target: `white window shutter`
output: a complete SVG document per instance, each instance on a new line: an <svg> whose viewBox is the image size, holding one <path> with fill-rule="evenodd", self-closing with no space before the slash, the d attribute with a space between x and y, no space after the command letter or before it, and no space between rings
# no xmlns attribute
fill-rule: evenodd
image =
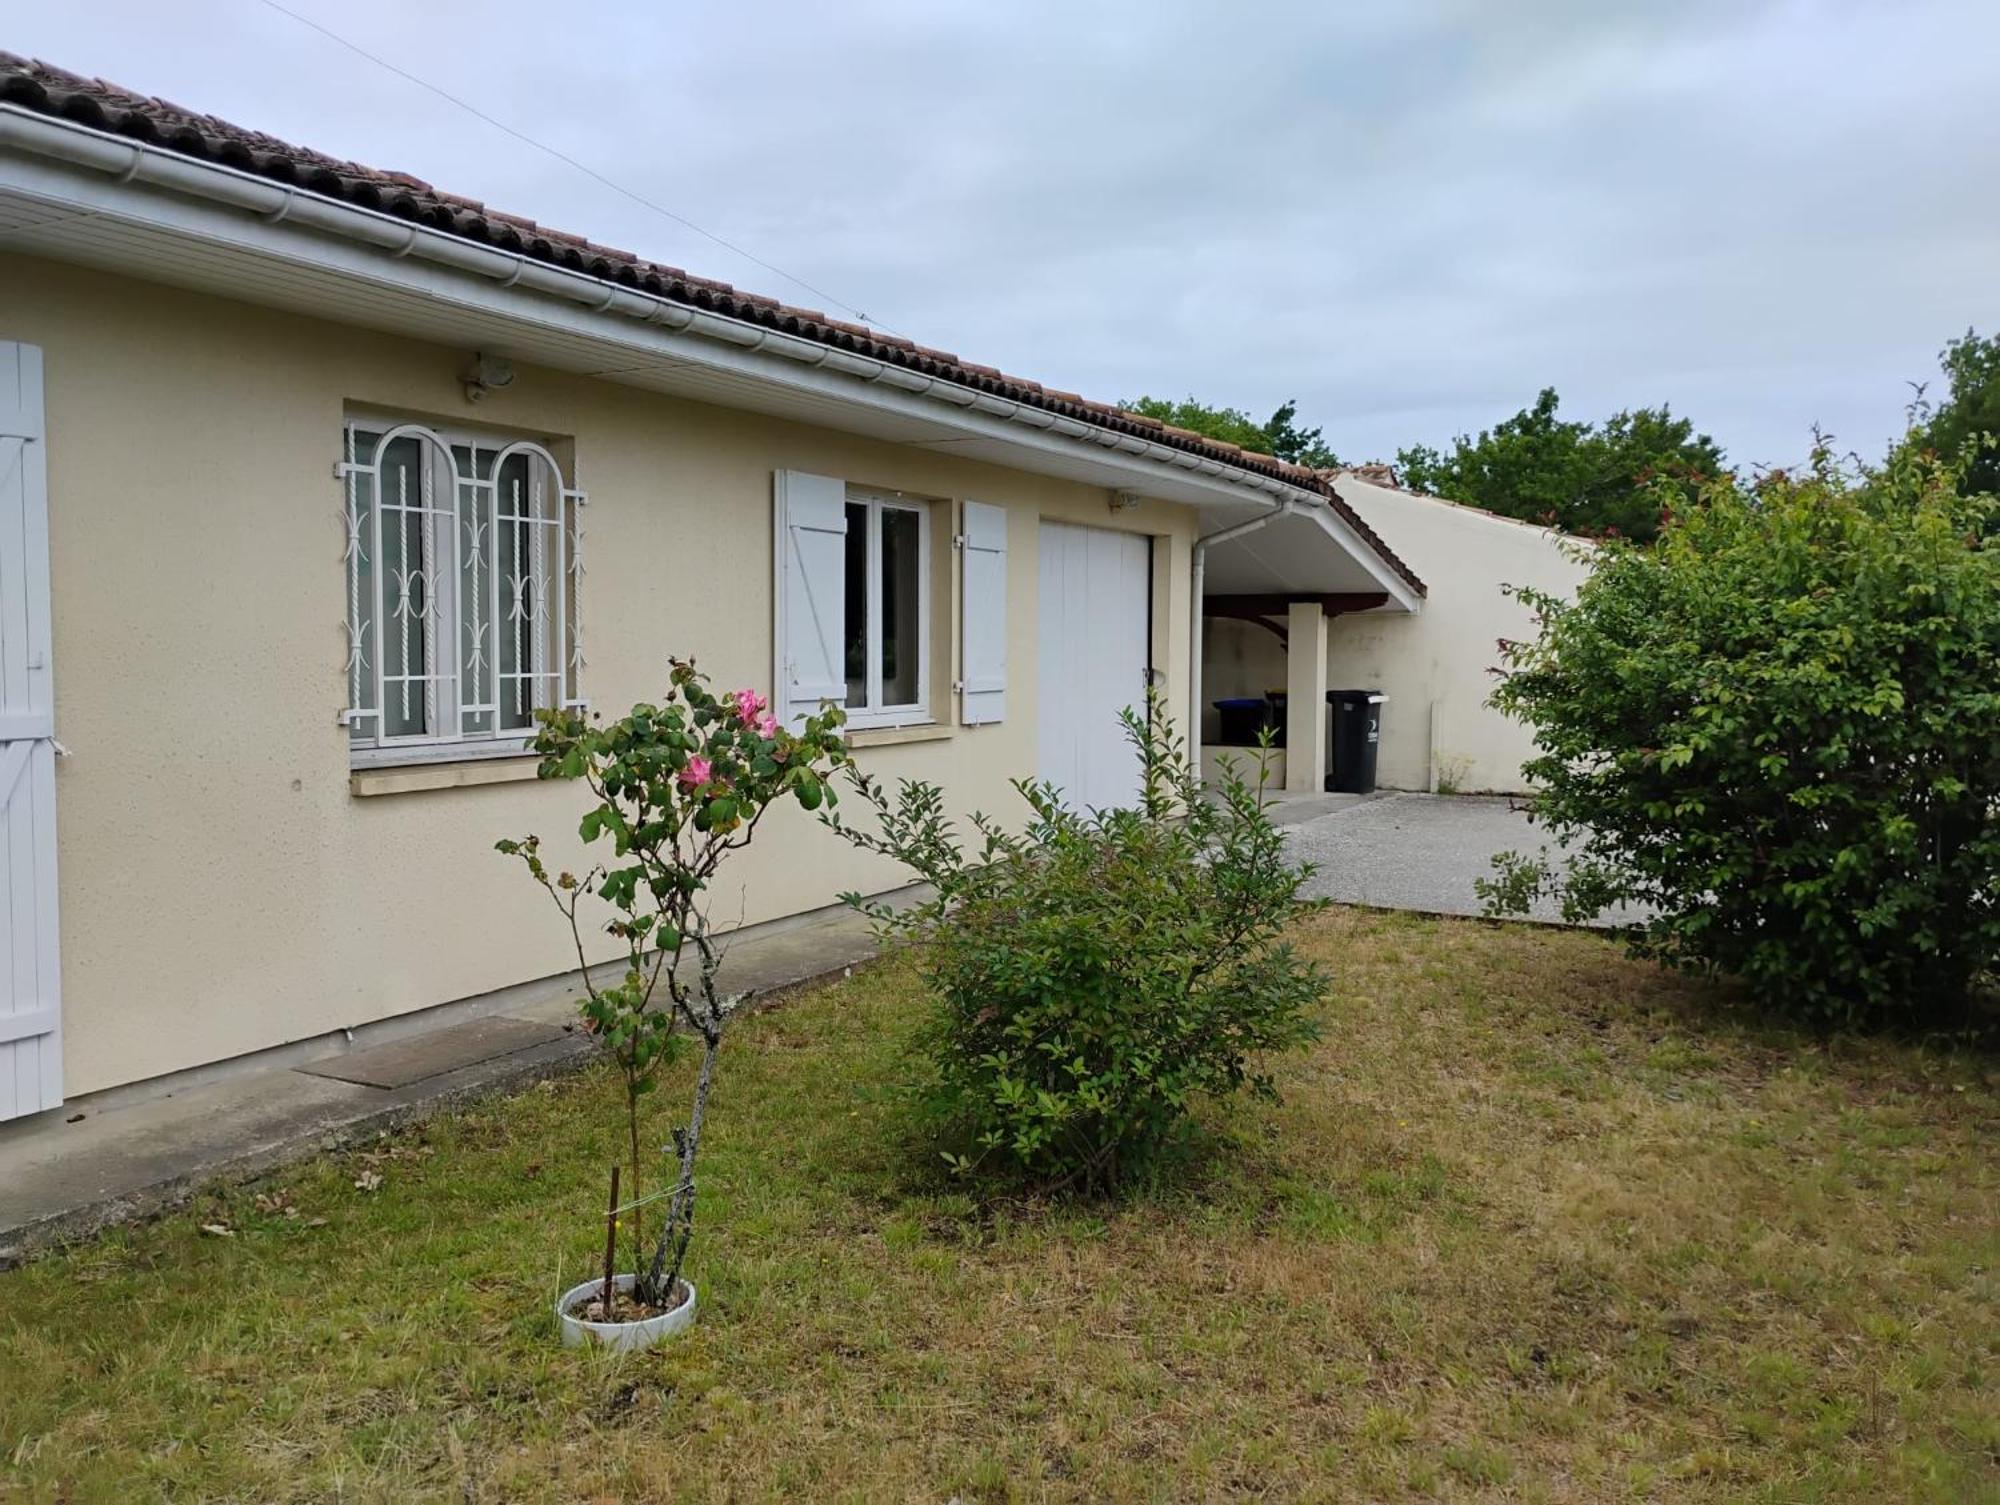
<svg viewBox="0 0 2000 1505"><path fill-rule="evenodd" d="M819 709L822 700L844 703L847 687L845 659L846 487L841 479L782 470L775 477L775 540L778 551L777 628L778 657L776 687L777 712L792 727Z"/></svg>
<svg viewBox="0 0 2000 1505"><path fill-rule="evenodd" d="M0 930L7 942L0 960L0 1120L41 1112L62 1103L56 868L54 754L45 440L41 352L38 347L0 341L0 876Z"/></svg>
<svg viewBox="0 0 2000 1505"><path fill-rule="evenodd" d="M1004 721L1007 680L1007 511L1001 507L967 500L963 505L961 564L961 716L967 726Z"/></svg>

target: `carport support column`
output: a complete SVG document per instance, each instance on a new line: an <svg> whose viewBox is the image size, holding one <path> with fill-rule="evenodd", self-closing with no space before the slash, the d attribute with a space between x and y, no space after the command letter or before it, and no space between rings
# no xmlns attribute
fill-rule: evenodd
<svg viewBox="0 0 2000 1505"><path fill-rule="evenodd" d="M1286 788L1287 792L1322 792L1328 763L1328 715L1326 701L1328 662L1327 634L1322 604L1317 601L1289 603L1287 631L1287 662Z"/></svg>

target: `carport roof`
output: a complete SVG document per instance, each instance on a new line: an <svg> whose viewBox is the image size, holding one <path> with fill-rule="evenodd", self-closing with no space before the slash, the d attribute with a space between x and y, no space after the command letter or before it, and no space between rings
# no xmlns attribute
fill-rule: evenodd
<svg viewBox="0 0 2000 1505"><path fill-rule="evenodd" d="M1204 596L1283 595L1305 600L1330 594L1371 595L1389 588L1395 593L1383 605L1390 610L1415 610L1422 591L1395 591L1395 583L1357 551L1355 541L1330 509L1309 508L1277 516L1260 528L1218 542L1209 549L1204 575Z"/></svg>
<svg viewBox="0 0 2000 1505"><path fill-rule="evenodd" d="M0 51L0 102L134 140L146 145L303 189L435 231L629 287L675 303L912 370L921 375L1197 456L1250 475L1280 481L1316 499L1419 596L1427 591L1423 582L1337 493L1325 477L1303 467L963 359L957 355L641 258L435 188L418 177L348 162L101 80L87 78L47 64Z"/></svg>

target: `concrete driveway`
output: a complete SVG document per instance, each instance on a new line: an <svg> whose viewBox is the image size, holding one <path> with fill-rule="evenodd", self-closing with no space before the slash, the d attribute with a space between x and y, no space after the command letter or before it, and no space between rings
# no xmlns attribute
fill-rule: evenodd
<svg viewBox="0 0 2000 1505"><path fill-rule="evenodd" d="M1393 794L1374 798L1326 796L1327 805L1281 803L1274 812L1285 830L1295 856L1318 866L1306 893L1346 903L1464 915L1484 913L1473 880L1490 875L1492 859L1504 850L1534 855L1548 840L1545 830L1531 823L1508 798ZM1539 903L1534 918L1560 921L1556 905Z"/></svg>

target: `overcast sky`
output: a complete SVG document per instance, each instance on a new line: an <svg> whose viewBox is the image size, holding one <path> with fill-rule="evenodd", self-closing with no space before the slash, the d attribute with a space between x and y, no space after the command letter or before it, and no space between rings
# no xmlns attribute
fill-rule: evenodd
<svg viewBox="0 0 2000 1505"><path fill-rule="evenodd" d="M1349 460L1491 424L1554 384L1570 417L1666 401L1715 435L1738 463L1796 459L1815 420L1867 452L1900 427L1908 380L1932 376L1938 347L1969 325L2000 329L2000 116L1993 89L2000 9L1992 0L1543 0L1237 5L843 0L836 4L284 0L286 4L900 332L980 362L1103 399L1194 394L1265 413L1289 395ZM830 302L623 198L256 0L30 0L8 8L0 45L652 256L810 307Z"/></svg>

